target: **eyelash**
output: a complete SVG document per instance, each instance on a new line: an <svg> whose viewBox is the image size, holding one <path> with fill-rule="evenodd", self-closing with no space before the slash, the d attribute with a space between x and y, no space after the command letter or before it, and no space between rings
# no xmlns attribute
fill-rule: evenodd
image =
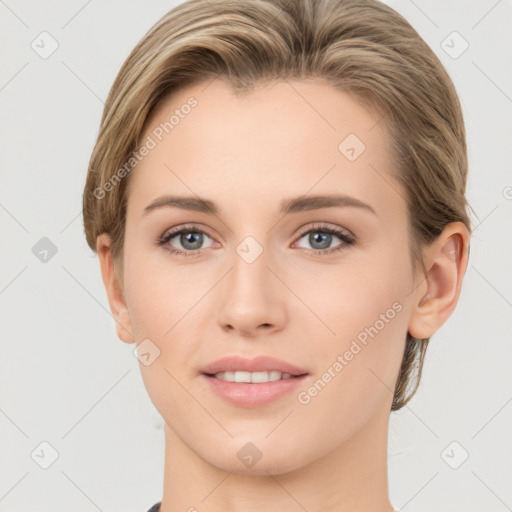
<svg viewBox="0 0 512 512"><path fill-rule="evenodd" d="M343 243L334 248L322 250L306 249L316 255L323 255L335 253L347 249L356 242L356 237L350 234L346 231L336 227L332 227L326 224L310 226L306 228L302 229L297 239L298 242L305 234L312 232L332 234L337 236ZM168 243L171 239L183 233L197 233L204 234L213 239L207 232L194 225L186 225L168 231L156 240L156 246L163 246ZM198 255L201 249L185 251L168 246L164 249L173 254L188 257Z"/></svg>

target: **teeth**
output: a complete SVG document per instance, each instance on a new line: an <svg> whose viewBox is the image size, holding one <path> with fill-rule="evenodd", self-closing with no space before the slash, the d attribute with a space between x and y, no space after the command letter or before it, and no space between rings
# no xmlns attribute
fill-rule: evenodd
<svg viewBox="0 0 512 512"><path fill-rule="evenodd" d="M280 380L284 380L292 378L292 375L288 373L282 373L278 371L249 372L245 371L228 371L216 373L214 377L231 382L244 383L262 383Z"/></svg>

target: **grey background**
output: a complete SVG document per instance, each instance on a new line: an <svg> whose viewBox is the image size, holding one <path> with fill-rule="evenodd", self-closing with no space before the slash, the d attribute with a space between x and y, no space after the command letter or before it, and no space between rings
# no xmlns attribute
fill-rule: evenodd
<svg viewBox="0 0 512 512"><path fill-rule="evenodd" d="M86 245L82 227L81 198L88 161L97 134L104 101L117 72L133 46L161 16L179 2L156 0L152 2L80 0L47 2L0 0L1 30L1 164L0 217L1 232L0 303L2 313L0 371L0 512L145 511L162 496L164 453L162 423L143 386L133 348L117 339L101 278L98 260ZM470 159L468 198L476 214L469 266L457 310L430 342L421 388L407 407L391 416L389 473L391 498L395 508L407 511L512 511L512 466L512 387L510 383L512 299L510 219L512 211L511 137L512 133L512 4L508 0L387 2L407 18L440 57L456 85L464 108ZM59 45L53 54L43 59L30 44L51 48L51 40L42 33L46 30ZM41 442L49 443L59 456L46 470L40 466L51 462L52 449ZM41 260L49 243L58 251ZM470 45L459 57L464 42L454 30Z"/></svg>

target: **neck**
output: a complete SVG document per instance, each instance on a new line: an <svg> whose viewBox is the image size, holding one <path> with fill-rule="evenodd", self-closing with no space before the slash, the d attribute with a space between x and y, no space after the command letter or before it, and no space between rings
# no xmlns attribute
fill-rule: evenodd
<svg viewBox="0 0 512 512"><path fill-rule="evenodd" d="M238 468L224 470L210 464L184 443L169 426L165 424L165 454L164 487L161 512L240 512L258 512L262 510L273 512L285 510L305 510L312 512L394 512L388 494L387 453L387 439L389 420L389 410L384 410L378 417L374 417L356 434L332 451L318 458L311 463L291 472L281 473L277 470L256 475L238 473Z"/></svg>

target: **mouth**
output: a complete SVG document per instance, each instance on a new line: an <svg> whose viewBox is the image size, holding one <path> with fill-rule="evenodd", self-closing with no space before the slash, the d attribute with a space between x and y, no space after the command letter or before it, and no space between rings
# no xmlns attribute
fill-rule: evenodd
<svg viewBox="0 0 512 512"><path fill-rule="evenodd" d="M284 399L311 380L312 375L305 369L280 359L262 355L249 359L239 355L233 355L219 359L202 368L200 375L205 386L216 396L236 407L245 408L252 408L263 407Z"/></svg>
<svg viewBox="0 0 512 512"><path fill-rule="evenodd" d="M260 354L251 360L241 355L230 355L217 360L207 365L200 370L201 379L205 386L215 395L235 406L245 408L261 407L288 396L299 387L305 385L312 375L308 371L284 360Z"/></svg>
<svg viewBox="0 0 512 512"><path fill-rule="evenodd" d="M276 370L251 372L247 371L237 370L235 371L223 371L213 374L203 373L208 377L222 380L227 382L253 384L258 384L299 378L309 374L303 373L297 375Z"/></svg>

